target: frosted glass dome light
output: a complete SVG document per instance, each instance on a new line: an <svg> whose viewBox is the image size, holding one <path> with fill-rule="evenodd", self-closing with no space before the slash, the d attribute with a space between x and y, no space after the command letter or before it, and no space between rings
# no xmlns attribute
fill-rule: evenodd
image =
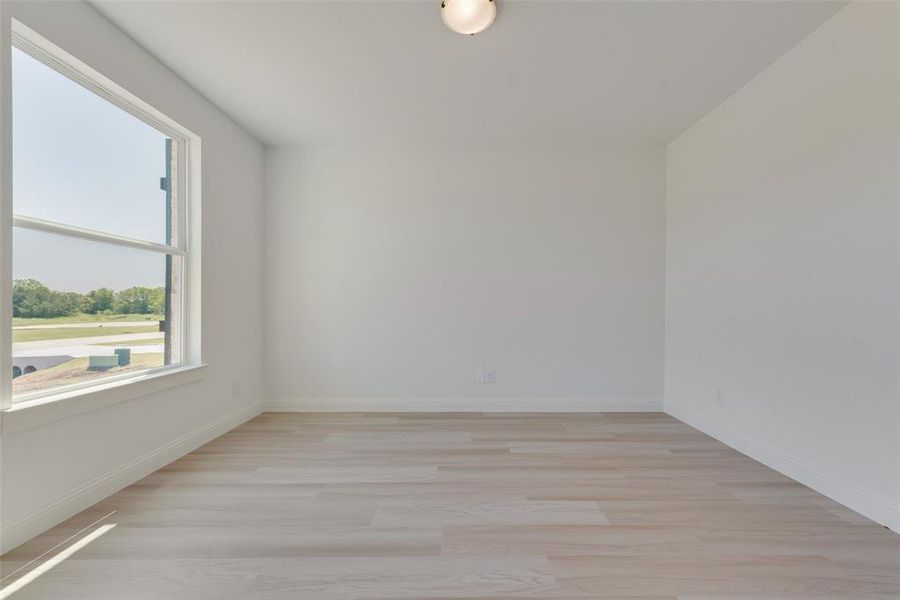
<svg viewBox="0 0 900 600"><path fill-rule="evenodd" d="M496 14L495 0L442 0L441 9L442 20L448 28L455 32L466 35L474 35L487 29L494 21Z"/></svg>

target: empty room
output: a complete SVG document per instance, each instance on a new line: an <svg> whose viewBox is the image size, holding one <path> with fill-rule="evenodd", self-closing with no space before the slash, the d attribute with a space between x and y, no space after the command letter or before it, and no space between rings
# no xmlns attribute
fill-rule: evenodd
<svg viewBox="0 0 900 600"><path fill-rule="evenodd" d="M900 600L900 0L0 0L0 600Z"/></svg>

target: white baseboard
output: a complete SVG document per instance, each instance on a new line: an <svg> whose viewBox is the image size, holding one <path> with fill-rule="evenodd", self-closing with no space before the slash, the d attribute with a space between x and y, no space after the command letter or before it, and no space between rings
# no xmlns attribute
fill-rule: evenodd
<svg viewBox="0 0 900 600"><path fill-rule="evenodd" d="M548 412L661 412L663 408L661 399L542 398L399 398L364 397L360 398L289 398L269 400L265 404L265 411L272 412Z"/></svg>
<svg viewBox="0 0 900 600"><path fill-rule="evenodd" d="M0 553L6 552L86 509L98 502L194 450L263 412L261 402L255 402L230 413L215 421L205 425L127 464L121 466L75 489L40 508L24 518L4 528L0 534Z"/></svg>
<svg viewBox="0 0 900 600"><path fill-rule="evenodd" d="M831 475L815 470L800 461L769 448L760 443L729 428L712 422L691 411L676 406L666 405L665 412L736 450L820 493L854 511L900 534L900 507L896 507Z"/></svg>

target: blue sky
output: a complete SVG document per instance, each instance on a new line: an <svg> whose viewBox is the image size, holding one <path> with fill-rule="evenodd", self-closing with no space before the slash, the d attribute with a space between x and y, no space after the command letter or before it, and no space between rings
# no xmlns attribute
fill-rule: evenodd
<svg viewBox="0 0 900 600"><path fill-rule="evenodd" d="M165 193L159 189L159 179L165 175L165 135L15 48L12 55L13 139L13 209L15 213L160 243L165 241ZM164 286L164 257L160 254L83 241L16 228L13 241L14 278L34 278L57 290L83 292L100 287L120 289L137 285Z"/></svg>

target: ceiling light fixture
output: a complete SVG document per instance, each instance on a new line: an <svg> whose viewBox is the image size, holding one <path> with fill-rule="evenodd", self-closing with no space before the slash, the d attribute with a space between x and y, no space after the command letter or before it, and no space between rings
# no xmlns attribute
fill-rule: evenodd
<svg viewBox="0 0 900 600"><path fill-rule="evenodd" d="M441 4L441 12L442 20L448 28L455 32L466 35L474 35L487 29L494 21L496 14L495 0L443 0Z"/></svg>

